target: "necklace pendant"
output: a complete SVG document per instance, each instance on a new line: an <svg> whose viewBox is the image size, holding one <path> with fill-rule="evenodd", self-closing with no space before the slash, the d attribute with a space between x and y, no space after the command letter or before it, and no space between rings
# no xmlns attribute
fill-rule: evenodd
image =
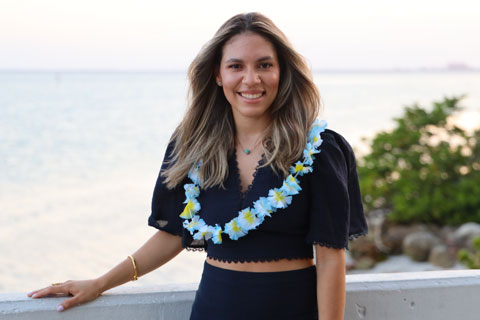
<svg viewBox="0 0 480 320"><path fill-rule="evenodd" d="M249 149L245 149L244 152L246 155L249 155L251 151Z"/></svg>

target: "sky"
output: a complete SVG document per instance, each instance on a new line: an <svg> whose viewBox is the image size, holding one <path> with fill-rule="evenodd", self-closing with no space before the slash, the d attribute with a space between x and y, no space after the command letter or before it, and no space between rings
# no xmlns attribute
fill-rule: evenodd
<svg viewBox="0 0 480 320"><path fill-rule="evenodd" d="M415 0L394 1L384 0L343 0L235 1L129 0L0 0L0 70L185 70L193 59L203 44L209 40L224 21L237 13L257 11L269 16L289 38L299 52L305 56L313 69L356 70L413 69L420 68L441 68L451 64L464 64L476 68L480 68L480 4L472 0Z"/></svg>

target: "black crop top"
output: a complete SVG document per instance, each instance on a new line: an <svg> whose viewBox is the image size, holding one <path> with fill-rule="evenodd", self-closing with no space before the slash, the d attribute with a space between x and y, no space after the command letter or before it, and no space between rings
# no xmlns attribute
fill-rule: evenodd
<svg viewBox="0 0 480 320"><path fill-rule="evenodd" d="M160 174L153 193L152 211L148 221L149 225L177 236L182 236L182 247L192 250L206 250L209 257L224 261L261 261L302 258L313 258L313 244L336 248L348 248L348 241L360 235L366 234L368 230L363 211L354 154L348 142L339 134L331 130L326 130L321 135L323 142L320 147L321 152L315 156L313 171L299 178L301 189L300 193L294 196L290 205L284 209L279 209L254 230L250 230L247 235L236 240L232 240L224 233L222 244L215 244L210 240L194 240L189 231L183 228L183 219L179 216L184 207L185 194L183 183L172 190L167 189ZM267 195L270 189L281 187L284 178L276 174L269 166L257 169L252 184L244 195L240 192L240 181L236 159L234 153L229 159L229 174L224 184L225 188L216 187L201 191L197 199L201 205L200 216L209 225L219 224L223 226L233 218L238 216L238 212L244 208L251 207L256 200ZM167 167L165 159L169 159L172 145L167 148L162 170Z"/></svg>

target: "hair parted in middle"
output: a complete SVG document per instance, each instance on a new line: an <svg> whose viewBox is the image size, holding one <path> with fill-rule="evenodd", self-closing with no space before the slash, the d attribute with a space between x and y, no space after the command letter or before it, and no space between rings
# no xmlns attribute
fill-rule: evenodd
<svg viewBox="0 0 480 320"><path fill-rule="evenodd" d="M215 70L218 70L222 57L223 46L234 36L248 32L258 34L270 42L276 51L280 67L280 77L277 95L269 109L271 121L262 144L265 160L262 166L271 166L275 171L287 177L289 168L301 156L307 140L309 130L320 110L321 100L310 69L302 56L296 52L282 31L267 17L259 13L237 14L222 25L210 41L206 43L191 64L188 71L189 85L188 107L183 119L172 136L171 141L174 145L168 168L161 173L168 187L172 189L184 182L189 170L201 160L202 164L200 171L203 188L222 186L228 175L228 158L235 149L235 126L231 107L222 90L216 83Z"/></svg>

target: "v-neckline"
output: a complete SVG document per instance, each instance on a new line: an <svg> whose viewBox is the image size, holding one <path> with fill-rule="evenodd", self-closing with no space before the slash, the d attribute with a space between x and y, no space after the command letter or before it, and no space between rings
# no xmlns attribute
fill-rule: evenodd
<svg viewBox="0 0 480 320"><path fill-rule="evenodd" d="M241 179L239 165L237 157L237 153L236 149L234 149L233 156L235 170L236 182L236 186L239 196L241 204L243 204L247 198L255 184L256 178L258 174L260 167L262 164L264 160L264 154L262 154L252 174L253 178L250 184L248 184L246 191L242 191L242 181Z"/></svg>

